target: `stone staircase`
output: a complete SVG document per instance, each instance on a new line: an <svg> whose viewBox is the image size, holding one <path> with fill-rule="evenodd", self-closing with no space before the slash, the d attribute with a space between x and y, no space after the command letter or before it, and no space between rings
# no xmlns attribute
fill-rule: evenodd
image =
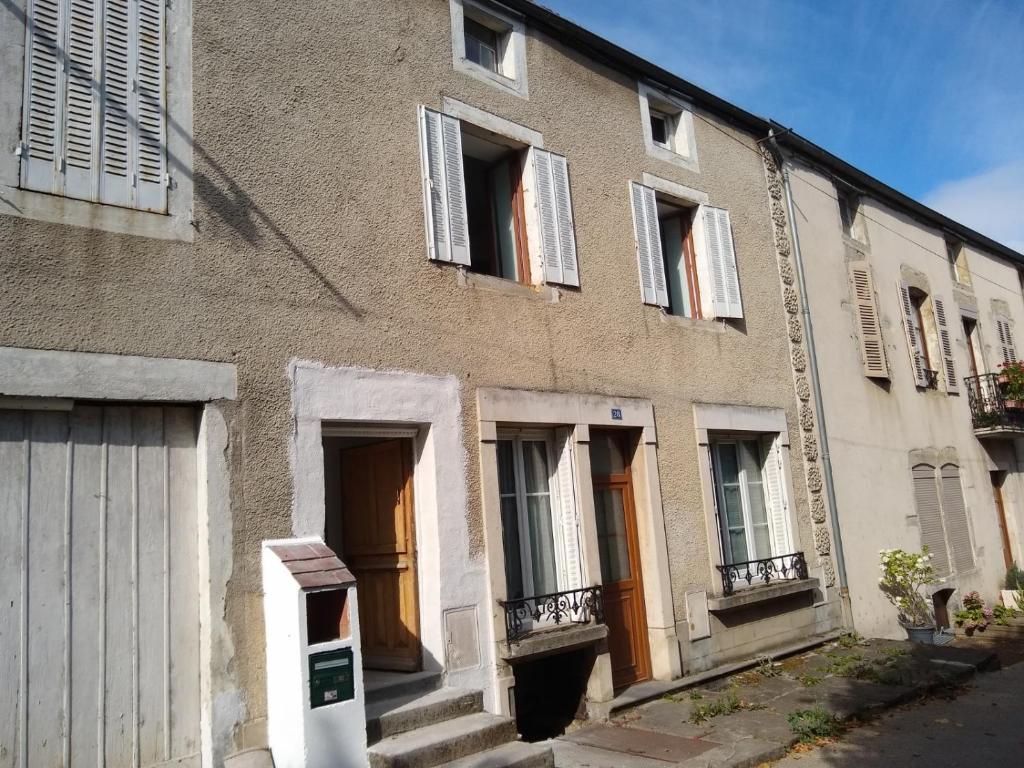
<svg viewBox="0 0 1024 768"><path fill-rule="evenodd" d="M366 710L370 768L432 768L439 765L448 768L553 768L554 762L550 747L520 742L513 719L483 712L482 691L440 687L440 677L420 674L382 686L366 688Z"/></svg>

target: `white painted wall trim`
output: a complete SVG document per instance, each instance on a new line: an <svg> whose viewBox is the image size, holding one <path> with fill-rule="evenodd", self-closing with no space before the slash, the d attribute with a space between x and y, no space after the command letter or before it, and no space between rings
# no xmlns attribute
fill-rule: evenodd
<svg viewBox="0 0 1024 768"><path fill-rule="evenodd" d="M528 95L525 36L526 28L522 17L510 9L484 0L450 0L451 34L453 69L480 80L509 93L527 99ZM488 18L493 19L508 28L508 41L502 62L503 73L495 73L466 58L464 30L464 21L467 11L481 20Z"/></svg>
<svg viewBox="0 0 1024 768"><path fill-rule="evenodd" d="M785 409L766 407L700 403L693 404L695 426L698 431L698 442L705 445L708 441L707 431L737 431L767 433L772 432L779 433L782 446L789 443Z"/></svg>
<svg viewBox="0 0 1024 768"><path fill-rule="evenodd" d="M326 515L324 458L322 440L324 421L334 430L343 422L357 422L362 429L371 424L420 427L415 443L416 464L413 471L419 601L424 668L446 672L446 684L483 689L488 703L493 701L494 661L489 623L480 618L476 629L481 663L469 669L449 669L445 614L450 610L482 605L487 610L486 568L483 557L469 552L468 505L465 479L467 459L462 440L461 404L458 379L454 376L440 377L404 372L383 372L360 368L329 368L314 362L293 361L286 372L291 382L294 425L289 452L293 478L292 527L294 536L324 536Z"/></svg>
<svg viewBox="0 0 1024 768"><path fill-rule="evenodd" d="M236 369L233 364L202 361L6 347L0 347L0 395L20 397L48 397L113 400L177 402L202 402L220 399L235 399L237 395Z"/></svg>
<svg viewBox="0 0 1024 768"><path fill-rule="evenodd" d="M692 116L692 107L688 102L668 94L643 82L638 82L638 94L645 147L648 155L655 158L694 172L700 172ZM673 147L669 149L654 143L651 127L650 112L652 100L656 110L673 112L678 115Z"/></svg>
<svg viewBox="0 0 1024 768"><path fill-rule="evenodd" d="M478 417L481 422L531 422L549 424L601 426L622 426L641 427L645 429L645 439L657 442L653 406L650 401L636 398L489 388L482 388L477 391ZM613 418L612 409L618 409L622 415L620 419Z"/></svg>
<svg viewBox="0 0 1024 768"><path fill-rule="evenodd" d="M442 105L442 111L451 116L519 142L540 148L544 147L542 133L470 105L450 97L444 97Z"/></svg>
<svg viewBox="0 0 1024 768"><path fill-rule="evenodd" d="M642 183L646 186L650 187L657 191L685 202L689 202L698 205L705 205L709 203L709 197L706 193L660 177L645 171L642 176Z"/></svg>

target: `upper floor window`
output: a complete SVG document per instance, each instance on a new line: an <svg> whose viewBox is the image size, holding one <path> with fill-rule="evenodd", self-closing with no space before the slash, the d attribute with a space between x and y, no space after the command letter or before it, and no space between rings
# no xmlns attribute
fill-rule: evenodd
<svg viewBox="0 0 1024 768"><path fill-rule="evenodd" d="M420 135L429 258L459 264L473 271L520 282L579 286L579 277L567 158L493 130L505 121L479 112L490 125L486 127L423 107L420 108Z"/></svg>
<svg viewBox="0 0 1024 768"><path fill-rule="evenodd" d="M450 0L453 65L458 70L518 95L527 96L525 49L525 26L521 18L504 8L499 9L489 3L475 0Z"/></svg>
<svg viewBox="0 0 1024 768"><path fill-rule="evenodd" d="M950 268L952 278L958 283L964 286L971 286L971 277L967 262L967 257L963 242L955 238L947 237L945 243L947 258Z"/></svg>
<svg viewBox="0 0 1024 768"><path fill-rule="evenodd" d="M837 183L836 192L842 230L844 235L863 244L866 240L862 217L860 195L855 191Z"/></svg>
<svg viewBox="0 0 1024 768"><path fill-rule="evenodd" d="M949 463L937 468L925 462L912 467L913 490L922 546L927 547L936 573L940 578L948 577L954 571L961 573L974 569L974 553L959 469L956 464Z"/></svg>
<svg viewBox="0 0 1024 768"><path fill-rule="evenodd" d="M167 38L164 0L138 0L134 3L92 0L67 3L56 0L34 0L29 6L22 132L20 186L24 189L77 199L161 213L167 212L167 98L166 94Z"/></svg>
<svg viewBox="0 0 1024 768"><path fill-rule="evenodd" d="M703 204L695 205L642 184L631 182L631 197L642 298L645 303L660 306L670 314L693 318L742 318L743 312L729 211Z"/></svg>
<svg viewBox="0 0 1024 768"><path fill-rule="evenodd" d="M953 354L952 342L944 304L941 298L929 295L920 288L901 281L900 290L905 329L916 387L938 390L940 381L944 383L945 390L949 393L959 393L959 384Z"/></svg>
<svg viewBox="0 0 1024 768"><path fill-rule="evenodd" d="M645 144L649 155L694 171L699 170L693 129L692 114L689 104L642 83L638 87Z"/></svg>

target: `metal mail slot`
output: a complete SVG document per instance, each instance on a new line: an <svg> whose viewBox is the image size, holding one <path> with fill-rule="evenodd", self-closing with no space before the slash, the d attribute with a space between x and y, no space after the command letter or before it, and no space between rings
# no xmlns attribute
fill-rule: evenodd
<svg viewBox="0 0 1024 768"><path fill-rule="evenodd" d="M353 699L354 693L353 651L350 647L309 655L310 707L315 708Z"/></svg>

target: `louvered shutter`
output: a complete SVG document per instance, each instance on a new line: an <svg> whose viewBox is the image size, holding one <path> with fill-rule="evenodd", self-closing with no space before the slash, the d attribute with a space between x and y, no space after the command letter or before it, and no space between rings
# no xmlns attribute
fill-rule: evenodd
<svg viewBox="0 0 1024 768"><path fill-rule="evenodd" d="M884 351L884 346L878 318L875 293L870 268L866 261L857 261L849 263L849 274L853 290L854 303L856 312L864 376L875 378L888 378L889 374Z"/></svg>
<svg viewBox="0 0 1024 768"><path fill-rule="evenodd" d="M918 325L916 312L910 296L909 287L906 283L900 282L899 288L903 312L904 324L909 352L916 385L923 387L927 386L927 380L922 353L919 347L919 340L921 336L921 330Z"/></svg>
<svg viewBox="0 0 1024 768"><path fill-rule="evenodd" d="M932 557L932 564L937 575L942 579L950 574L950 561L947 548L936 480L935 468L924 464L913 467L912 472L915 507L917 512L922 547L926 546Z"/></svg>
<svg viewBox="0 0 1024 768"><path fill-rule="evenodd" d="M27 189L59 195L63 186L60 170L63 140L64 74L60 59L65 21L61 0L32 0L27 9L26 76L24 92L24 119L21 173L21 185Z"/></svg>
<svg viewBox="0 0 1024 768"><path fill-rule="evenodd" d="M1016 361L1016 355L1011 326L1008 320L996 318L997 331L998 335L1003 363L1006 364Z"/></svg>
<svg viewBox="0 0 1024 768"><path fill-rule="evenodd" d="M545 282L579 287L579 279L572 206L567 163L565 157L534 147L532 151L537 189L536 195L544 268Z"/></svg>
<svg viewBox="0 0 1024 768"><path fill-rule="evenodd" d="M426 220L428 233L428 251L431 259L456 263L468 266L470 262L468 223L461 143L461 133L458 120L425 107L420 107L420 137Z"/></svg>
<svg viewBox="0 0 1024 768"><path fill-rule="evenodd" d="M772 551L773 556L789 555L793 550L789 527L788 505L783 473L781 449L778 436L762 438L762 451L764 456L763 479L771 529Z"/></svg>
<svg viewBox="0 0 1024 768"><path fill-rule="evenodd" d="M941 469L942 508L946 531L952 555L953 565L956 571L960 573L974 568L974 556L959 470L956 465L946 464Z"/></svg>
<svg viewBox="0 0 1024 768"><path fill-rule="evenodd" d="M669 307L669 302L660 234L655 193L653 189L631 181L631 198L642 299L644 303L665 307Z"/></svg>
<svg viewBox="0 0 1024 768"><path fill-rule="evenodd" d="M103 76L102 80L104 117L102 126L101 169L99 196L101 202L121 206L129 206L131 202L132 182L133 126L137 119L134 96L132 92L134 64L136 60L135 42L131 33L133 23L130 0L105 0L103 24Z"/></svg>
<svg viewBox="0 0 1024 768"><path fill-rule="evenodd" d="M562 544L562 567L560 575L560 590L577 590L583 586L582 562L577 510L577 496L575 484L573 433L571 429L561 428L556 430L557 474L558 510Z"/></svg>
<svg viewBox="0 0 1024 768"><path fill-rule="evenodd" d="M77 199L96 200L99 147L100 98L98 85L102 76L100 48L102 14L100 0L69 0L67 54L68 62L65 105L66 111L66 163L64 183L64 195Z"/></svg>
<svg viewBox="0 0 1024 768"><path fill-rule="evenodd" d="M137 139L134 149L136 157L136 208L160 212L166 211L166 161L164 149L166 145L165 98L165 29L164 18L165 0L137 0L137 85L136 89Z"/></svg>
<svg viewBox="0 0 1024 768"><path fill-rule="evenodd" d="M943 371L945 378L947 392L952 393L960 392L953 356L953 349L943 301L938 297L933 297L933 302L943 362Z"/></svg>
<svg viewBox="0 0 1024 768"><path fill-rule="evenodd" d="M727 210L701 205L702 214L704 218L704 230L708 268L712 283L711 290L712 305L715 317L724 318L742 318L743 314L735 251L729 214Z"/></svg>

